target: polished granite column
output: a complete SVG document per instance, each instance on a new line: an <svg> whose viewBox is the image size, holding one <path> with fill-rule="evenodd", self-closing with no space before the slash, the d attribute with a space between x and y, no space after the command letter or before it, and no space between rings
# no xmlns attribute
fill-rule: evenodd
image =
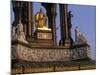
<svg viewBox="0 0 100 75"><path fill-rule="evenodd" d="M70 38L69 34L70 35L68 23L68 14L67 5L65 4L59 4L60 16L60 26L61 36L60 45L65 46L69 48L71 46L71 42Z"/></svg>
<svg viewBox="0 0 100 75"><path fill-rule="evenodd" d="M52 29L52 33L53 43L55 45L57 45L57 41L56 37L57 39L56 34L56 13L57 15L56 10L56 4L52 3L42 3L42 6L44 6L46 10L46 13L48 17L48 27Z"/></svg>
<svg viewBox="0 0 100 75"><path fill-rule="evenodd" d="M32 2L16 1L12 1L14 14L14 19L15 17L13 25L17 25L19 21L20 18L24 28L24 31L27 39L27 37L32 37L34 27L33 29L34 26L32 25L34 24L33 21L33 6Z"/></svg>

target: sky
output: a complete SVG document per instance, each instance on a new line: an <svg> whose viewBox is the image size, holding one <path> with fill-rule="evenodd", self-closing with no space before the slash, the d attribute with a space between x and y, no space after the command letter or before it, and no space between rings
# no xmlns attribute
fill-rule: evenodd
<svg viewBox="0 0 100 75"><path fill-rule="evenodd" d="M85 5L77 5L69 4L68 7L68 11L72 11L72 13L74 17L72 19L72 30L71 28L72 34L72 38L75 39L75 33L74 29L75 29L77 25L79 29L82 33L83 33L88 41L89 45L90 43L91 48L91 52L90 55L91 53L91 58L94 59L96 59L96 7L95 6ZM59 29L55 32L57 33L56 37L57 35L57 42L59 42L60 38L60 17L59 10L59 6L57 3L57 8L56 12L57 10L56 23L56 27ZM34 2L34 8L33 13L35 14L41 9L39 8L43 8L44 13L46 13L46 11L44 7L40 5L42 4L38 2ZM12 21L11 19L12 23L14 19L14 14L12 10L11 15L12 13L11 17L12 15Z"/></svg>
<svg viewBox="0 0 100 75"><path fill-rule="evenodd" d="M69 5L68 9L72 11L72 13L74 16L72 19L72 23L73 27L72 28L72 32L74 32L75 27L78 26L80 30L85 36L88 41L89 45L90 43L91 49L91 57L94 59L96 59L96 7L94 6L90 6L86 5L88 6L84 5ZM72 33L73 38L74 37L74 33Z"/></svg>
<svg viewBox="0 0 100 75"><path fill-rule="evenodd" d="M68 11L72 11L73 16L72 21L72 31L71 29L72 33L72 37L75 41L75 33L74 29L75 29L77 25L79 29L81 32L82 32L88 41L89 45L90 43L91 49L91 53L90 54L92 59L96 59L96 7L95 6L83 5L77 5L69 4L68 7ZM59 29L57 31L57 40L59 43L60 38L60 25L59 27L60 23L60 19L59 10L59 6L57 3L57 12L56 23L56 27L58 27ZM46 11L44 7L40 5L42 4L39 3L37 2L35 3L34 4L34 13L35 15L37 11L38 12L41 7L42 7L44 12L46 13Z"/></svg>

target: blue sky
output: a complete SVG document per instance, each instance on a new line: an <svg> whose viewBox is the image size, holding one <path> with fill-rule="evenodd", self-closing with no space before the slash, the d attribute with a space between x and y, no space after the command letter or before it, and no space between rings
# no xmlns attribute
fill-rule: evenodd
<svg viewBox="0 0 100 75"><path fill-rule="evenodd" d="M95 42L96 36L96 29L95 31L96 27L96 7L95 6L83 5L75 5L69 4L68 6L68 10L71 10L73 15L75 16L72 18L72 38L75 39L75 34L74 30L76 27L77 25L80 30L85 36L89 43L91 47L91 55L92 59L95 59L96 57L96 40ZM34 14L39 11L40 8L42 7L45 13L47 12L45 11L44 7L41 6L41 4L36 2L35 4L34 2ZM57 4L57 12L56 23L56 27L59 27L60 23L59 19L60 20L59 10L59 6ZM57 31L57 41L61 40L60 39L60 27Z"/></svg>
<svg viewBox="0 0 100 75"><path fill-rule="evenodd" d="M73 23L72 32L74 32L75 27L78 26L81 32L84 34L88 41L91 47L91 57L94 59L96 59L96 7L95 6L81 5L69 5L68 9L69 7L69 10L71 10L74 16L72 19L72 25ZM71 35L74 36L74 33Z"/></svg>

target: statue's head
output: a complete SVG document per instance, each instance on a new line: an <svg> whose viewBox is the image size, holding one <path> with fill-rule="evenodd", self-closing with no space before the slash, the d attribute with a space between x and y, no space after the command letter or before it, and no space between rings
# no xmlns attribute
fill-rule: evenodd
<svg viewBox="0 0 100 75"><path fill-rule="evenodd" d="M40 12L43 12L43 10L44 9L40 8Z"/></svg>

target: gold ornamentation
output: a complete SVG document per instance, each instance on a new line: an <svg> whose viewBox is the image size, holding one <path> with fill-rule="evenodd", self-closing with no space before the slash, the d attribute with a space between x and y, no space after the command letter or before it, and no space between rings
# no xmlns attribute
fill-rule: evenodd
<svg viewBox="0 0 100 75"><path fill-rule="evenodd" d="M42 7L39 12L36 13L35 18L36 28L48 28L46 27L47 17L42 10Z"/></svg>

